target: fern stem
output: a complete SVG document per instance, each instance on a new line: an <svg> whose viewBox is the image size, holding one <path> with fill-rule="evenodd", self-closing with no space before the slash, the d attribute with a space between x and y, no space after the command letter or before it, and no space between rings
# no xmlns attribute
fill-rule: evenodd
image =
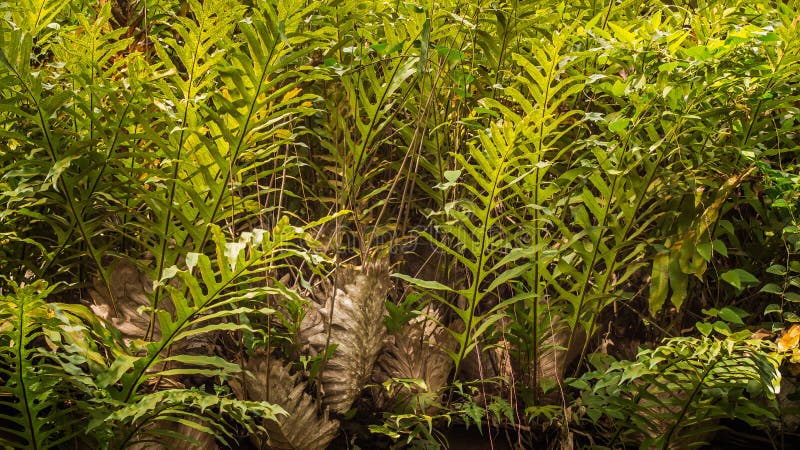
<svg viewBox="0 0 800 450"><path fill-rule="evenodd" d="M606 224L610 212L610 208L616 189L619 176L615 176L603 213L603 216L598 226L600 233L597 238L597 242L593 244L592 255L589 263L584 271L585 278L581 288L578 304L575 313L575 323L571 331L567 346L568 349L573 345L574 339L580 320L581 312L585 303L586 297L590 289L589 286L602 242L605 236ZM586 330L587 336L592 330Z"/></svg>
<svg viewBox="0 0 800 450"><path fill-rule="evenodd" d="M126 117L130 107L131 101L125 101L125 106L114 129L115 130L113 136L110 146L106 153L103 163L94 179L88 192L88 197L93 196L96 191L100 181L107 168L112 155L115 151L122 126L123 120ZM131 93L136 94L137 90ZM87 205L82 212L85 212Z"/></svg>
<svg viewBox="0 0 800 450"><path fill-rule="evenodd" d="M601 29L605 30L609 18L614 4L616 0L609 0L608 8L604 17L603 23Z"/></svg>
<svg viewBox="0 0 800 450"><path fill-rule="evenodd" d="M482 276L484 271L483 267L487 243L489 237L490 221L492 209L492 205L497 194L499 184L510 154L514 149L514 142L507 143L507 148L500 161L493 176L492 185L487 197L481 231L481 238L474 272L472 274L473 278L470 298L467 307L469 313L463 337L463 344L459 342L460 347L453 375L453 383L457 378L461 363L466 355L466 351L470 341L477 337L473 337L473 323L475 319L475 311L481 298L480 287Z"/></svg>
<svg viewBox="0 0 800 450"><path fill-rule="evenodd" d="M557 65L557 61L551 61L547 73L542 100L542 121L539 125L538 141L535 148L536 152L534 164L535 169L534 184L534 204L538 207L533 209L533 221L535 229L534 236L534 248L538 249L540 244L539 211L539 188L541 181L541 169L539 165L545 152L544 145L545 130L544 123L544 112L550 102L550 95L551 85L555 77L555 72ZM533 290L533 343L533 379L532 387L534 391L534 405L539 401L539 370L540 364L539 359L541 351L539 344L539 329L538 322L540 294L539 289L541 275L538 259L534 265ZM561 50L554 49L554 57Z"/></svg>
<svg viewBox="0 0 800 450"><path fill-rule="evenodd" d="M18 313L16 319L17 329L16 344L17 342L16 357L16 376L19 387L21 408L24 408L24 418L26 422L25 432L29 435L26 438L30 449L37 450L40 448L34 420L35 412L30 410L29 388L26 384L25 370L30 363L26 357L28 327L25 326L27 320L26 307L29 301L28 294L18 291L17 294Z"/></svg>
<svg viewBox="0 0 800 450"><path fill-rule="evenodd" d="M694 387L688 399L684 403L678 416L671 424L668 431L665 436L661 448L663 450L669 449L669 443L678 426L686 414L694 399L697 395L703 385L704 380L705 380L717 364L718 360L717 360L712 364L707 365L702 375Z"/></svg>
<svg viewBox="0 0 800 450"><path fill-rule="evenodd" d="M167 248L169 244L169 232L172 220L174 204L177 188L177 180L186 132L190 106L192 102L192 90L196 77L195 73L202 40L197 38L193 50L192 66L188 72L187 89L184 96L185 103L175 159L172 163L174 167L171 175L169 192L167 198L167 207L162 236L160 236L161 242L158 258L157 273L157 281L163 277L165 268ZM156 315L160 302L163 288L159 285L155 290L153 303L148 326L145 336L145 340L151 339L154 330ZM198 23L199 29L203 29L204 23ZM208 18L203 14L203 22Z"/></svg>
<svg viewBox="0 0 800 450"><path fill-rule="evenodd" d="M511 21L507 21L503 34L502 39L495 75L492 97L495 98L497 93L497 88L495 87L499 84L500 75L508 44L508 37L510 33ZM517 10L518 2L514 0L513 9L513 13L514 21L516 21Z"/></svg>

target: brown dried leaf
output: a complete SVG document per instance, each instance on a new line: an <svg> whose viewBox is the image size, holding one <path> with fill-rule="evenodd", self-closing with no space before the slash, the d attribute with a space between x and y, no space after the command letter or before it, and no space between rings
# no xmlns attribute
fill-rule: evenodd
<svg viewBox="0 0 800 450"><path fill-rule="evenodd" d="M231 388L238 398L243 400L266 401L280 406L287 411L288 416L279 416L278 421L269 421L264 424L268 432L266 442L259 442L259 437L253 436L251 439L258 448L268 448L278 450L324 450L338 433L339 422L329 419L327 409L321 417L313 398L306 393L307 383L299 379L299 373L291 374L288 366L276 357L261 353L253 356L242 365L243 369L252 373L255 377L248 377L230 382Z"/></svg>
<svg viewBox="0 0 800 450"><path fill-rule="evenodd" d="M138 309L149 307L151 302L148 294L152 292L152 280L131 262L126 260L120 260L113 267L109 274L110 290L110 295L103 282L99 279L94 279L93 288L89 289L89 293L93 301L92 310L100 317L111 323L119 330L127 341L144 339L149 325L150 315L146 313L140 313ZM160 330L157 325L152 335L154 340L160 339ZM171 307L171 303L167 301L162 303L161 307Z"/></svg>
<svg viewBox="0 0 800 450"><path fill-rule="evenodd" d="M378 358L373 376L375 383L379 385L386 383L393 379L412 379L424 381L425 391L419 386L390 386L377 392L376 400L381 410L390 403L404 403L411 397L422 392L435 394L446 384L453 365L452 359L445 350L455 351L456 343L444 327L438 325L432 318L440 319L438 312L434 311L429 316L418 316L407 323L399 333L388 337L384 350Z"/></svg>
<svg viewBox="0 0 800 450"><path fill-rule="evenodd" d="M797 347L800 340L800 325L794 324L776 341L778 348L779 352L784 352Z"/></svg>
<svg viewBox="0 0 800 450"><path fill-rule="evenodd" d="M217 450L220 448L214 436L210 434L183 423L177 423L172 421L161 420L152 423L151 428L180 434L189 439L189 441L175 437L166 438L161 442L152 442L155 436L141 436L142 440L128 447L130 450L170 450L174 449L191 450ZM205 427L208 425L200 422L200 426Z"/></svg>
<svg viewBox="0 0 800 450"><path fill-rule="evenodd" d="M385 301L391 286L388 262L383 260L358 268L342 267L338 276L337 289L326 293L323 306L317 306L307 313L301 325L301 341L309 346L309 350L312 355L324 354L328 345L336 345L336 349L328 359L319 376L323 395L323 403L337 413L346 413L369 379L386 333L382 320L385 314Z"/></svg>

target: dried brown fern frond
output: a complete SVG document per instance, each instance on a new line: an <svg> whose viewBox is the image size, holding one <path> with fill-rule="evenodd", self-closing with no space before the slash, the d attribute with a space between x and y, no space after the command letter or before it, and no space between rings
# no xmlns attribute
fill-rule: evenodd
<svg viewBox="0 0 800 450"><path fill-rule="evenodd" d="M571 349L565 348L569 344L569 340L571 332L568 326L559 316L554 316L546 326L547 328L543 341L540 345L541 350L538 363L538 379L543 381L548 380L555 382L560 382L563 380L566 368L570 364L579 356L582 347L585 341L585 333L583 333L581 328L575 332L575 338Z"/></svg>
<svg viewBox="0 0 800 450"><path fill-rule="evenodd" d="M383 351L377 361L372 380L377 384L383 385L385 389L376 390L375 399L379 409L405 404L415 396L425 393L435 396L440 389L447 384L448 378L453 367L453 360L446 352L456 350L456 343L445 327L440 326L437 322L441 322L441 316L438 311L431 311L428 316L422 315L415 317L402 328L399 333L388 336ZM392 379L419 380L424 383L424 388L420 385L391 383Z"/></svg>
<svg viewBox="0 0 800 450"><path fill-rule="evenodd" d="M92 309L98 316L111 323L119 330L127 341L145 339L150 321L150 314L140 312L140 308L148 308L151 304L149 295L152 291L153 282L148 276L131 262L123 259L118 261L109 272L110 295L103 282L99 278L94 280L94 287L89 289L89 294L93 302ZM160 339L161 334L156 323L152 338L156 340ZM169 309L171 303L165 300L160 306Z"/></svg>
<svg viewBox="0 0 800 450"><path fill-rule="evenodd" d="M307 383L301 380L299 373L291 374L288 366L275 356L259 353L250 358L241 366L255 376L229 382L237 398L244 400L265 401L281 406L289 415L279 417L278 421L269 421L264 424L268 434L265 442L259 442L260 438L255 436L251 438L258 448L268 448L278 450L323 450L336 437L339 427L339 421L329 419L327 411L320 417L313 398L306 393Z"/></svg>
<svg viewBox="0 0 800 450"><path fill-rule="evenodd" d="M538 360L534 367L528 367L528 373L532 373L535 367L537 388L546 394L542 400L546 402L557 403L562 403L566 401L563 389L563 384L567 368L579 357L586 341L586 334L582 326L578 325L573 333L568 324L557 314L544 319L550 321L544 323L545 330L543 338L539 345L540 351ZM570 346L570 333L573 339Z"/></svg>
<svg viewBox="0 0 800 450"><path fill-rule="evenodd" d="M207 426L207 424L202 422L195 422L196 428L185 423L179 423L172 421L161 420L151 423L153 424L148 428L160 431L161 437L160 439L155 436L142 436L142 440L135 438L133 439L136 443L128 447L131 450L171 450L175 449L188 450L218 450L220 447L213 435L199 429ZM181 434L181 438L176 436Z"/></svg>
<svg viewBox="0 0 800 450"><path fill-rule="evenodd" d="M469 353L463 361L459 377L463 381L471 381L492 378L501 378L509 381L513 379L513 369L509 352L510 344L506 340L502 340L494 345L480 345L476 346L475 350Z"/></svg>
<svg viewBox="0 0 800 450"><path fill-rule="evenodd" d="M306 315L302 324L301 339L312 355L326 355L326 349L332 345L336 348L327 359L319 375L323 403L337 413L346 412L369 380L378 354L381 349L386 332L383 320L385 313L385 302L391 285L388 261L382 260L359 268L343 267L334 277L334 287L330 287Z"/></svg>

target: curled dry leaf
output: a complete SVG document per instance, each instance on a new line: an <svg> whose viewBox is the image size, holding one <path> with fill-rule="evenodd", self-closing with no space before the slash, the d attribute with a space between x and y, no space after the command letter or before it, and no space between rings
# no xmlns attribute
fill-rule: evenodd
<svg viewBox="0 0 800 450"><path fill-rule="evenodd" d="M255 436L250 437L258 448L268 448L278 450L323 450L337 436L339 421L329 419L327 409L321 417L313 398L306 393L307 383L301 380L298 373L291 374L289 369L279 358L262 353L258 353L242 364L243 369L252 373L253 377L248 376L230 382L231 387L238 398L243 400L266 401L281 406L289 415L279 417L278 421L270 421L264 424L268 432L265 442L258 442L259 438Z"/></svg>
<svg viewBox="0 0 800 450"><path fill-rule="evenodd" d="M385 302L391 285L388 261L382 260L358 268L342 267L335 276L335 287L329 287L320 302L311 306L312 310L307 313L301 326L301 339L312 355L324 355L327 348L334 344L335 350L328 358L319 376L323 395L323 403L337 413L343 413L348 410L369 379L378 354L381 349L386 332L383 320L385 313Z"/></svg>

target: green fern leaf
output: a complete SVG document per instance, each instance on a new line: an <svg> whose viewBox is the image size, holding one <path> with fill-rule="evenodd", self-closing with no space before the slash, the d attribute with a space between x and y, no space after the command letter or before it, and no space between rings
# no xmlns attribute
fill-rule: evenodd
<svg viewBox="0 0 800 450"><path fill-rule="evenodd" d="M687 338L672 338L656 349L640 351L636 361L622 361L614 363L606 370L586 374L580 380L594 387L583 395L583 403L597 413L601 412L615 419L617 430L610 443L633 441L646 448L686 448L700 446L712 431L722 428L719 424L720 419L740 419L757 426L766 418L775 418L775 397L780 381L777 359L757 342ZM595 416L593 422L600 418Z"/></svg>
<svg viewBox="0 0 800 450"><path fill-rule="evenodd" d="M0 441L4 447L24 449L38 449L57 448L61 443L74 437L78 432L76 426L81 414L72 414L64 409L64 402L70 399L68 394L60 384L66 376L39 347L44 339L53 338L59 341L60 327L64 324L56 318L53 310L43 300L52 289L41 282L22 287L14 286L14 294L0 297L0 322L5 324L0 330L0 377L3 381L0 391L0 403L4 410L0 415L0 427L3 431Z"/></svg>

